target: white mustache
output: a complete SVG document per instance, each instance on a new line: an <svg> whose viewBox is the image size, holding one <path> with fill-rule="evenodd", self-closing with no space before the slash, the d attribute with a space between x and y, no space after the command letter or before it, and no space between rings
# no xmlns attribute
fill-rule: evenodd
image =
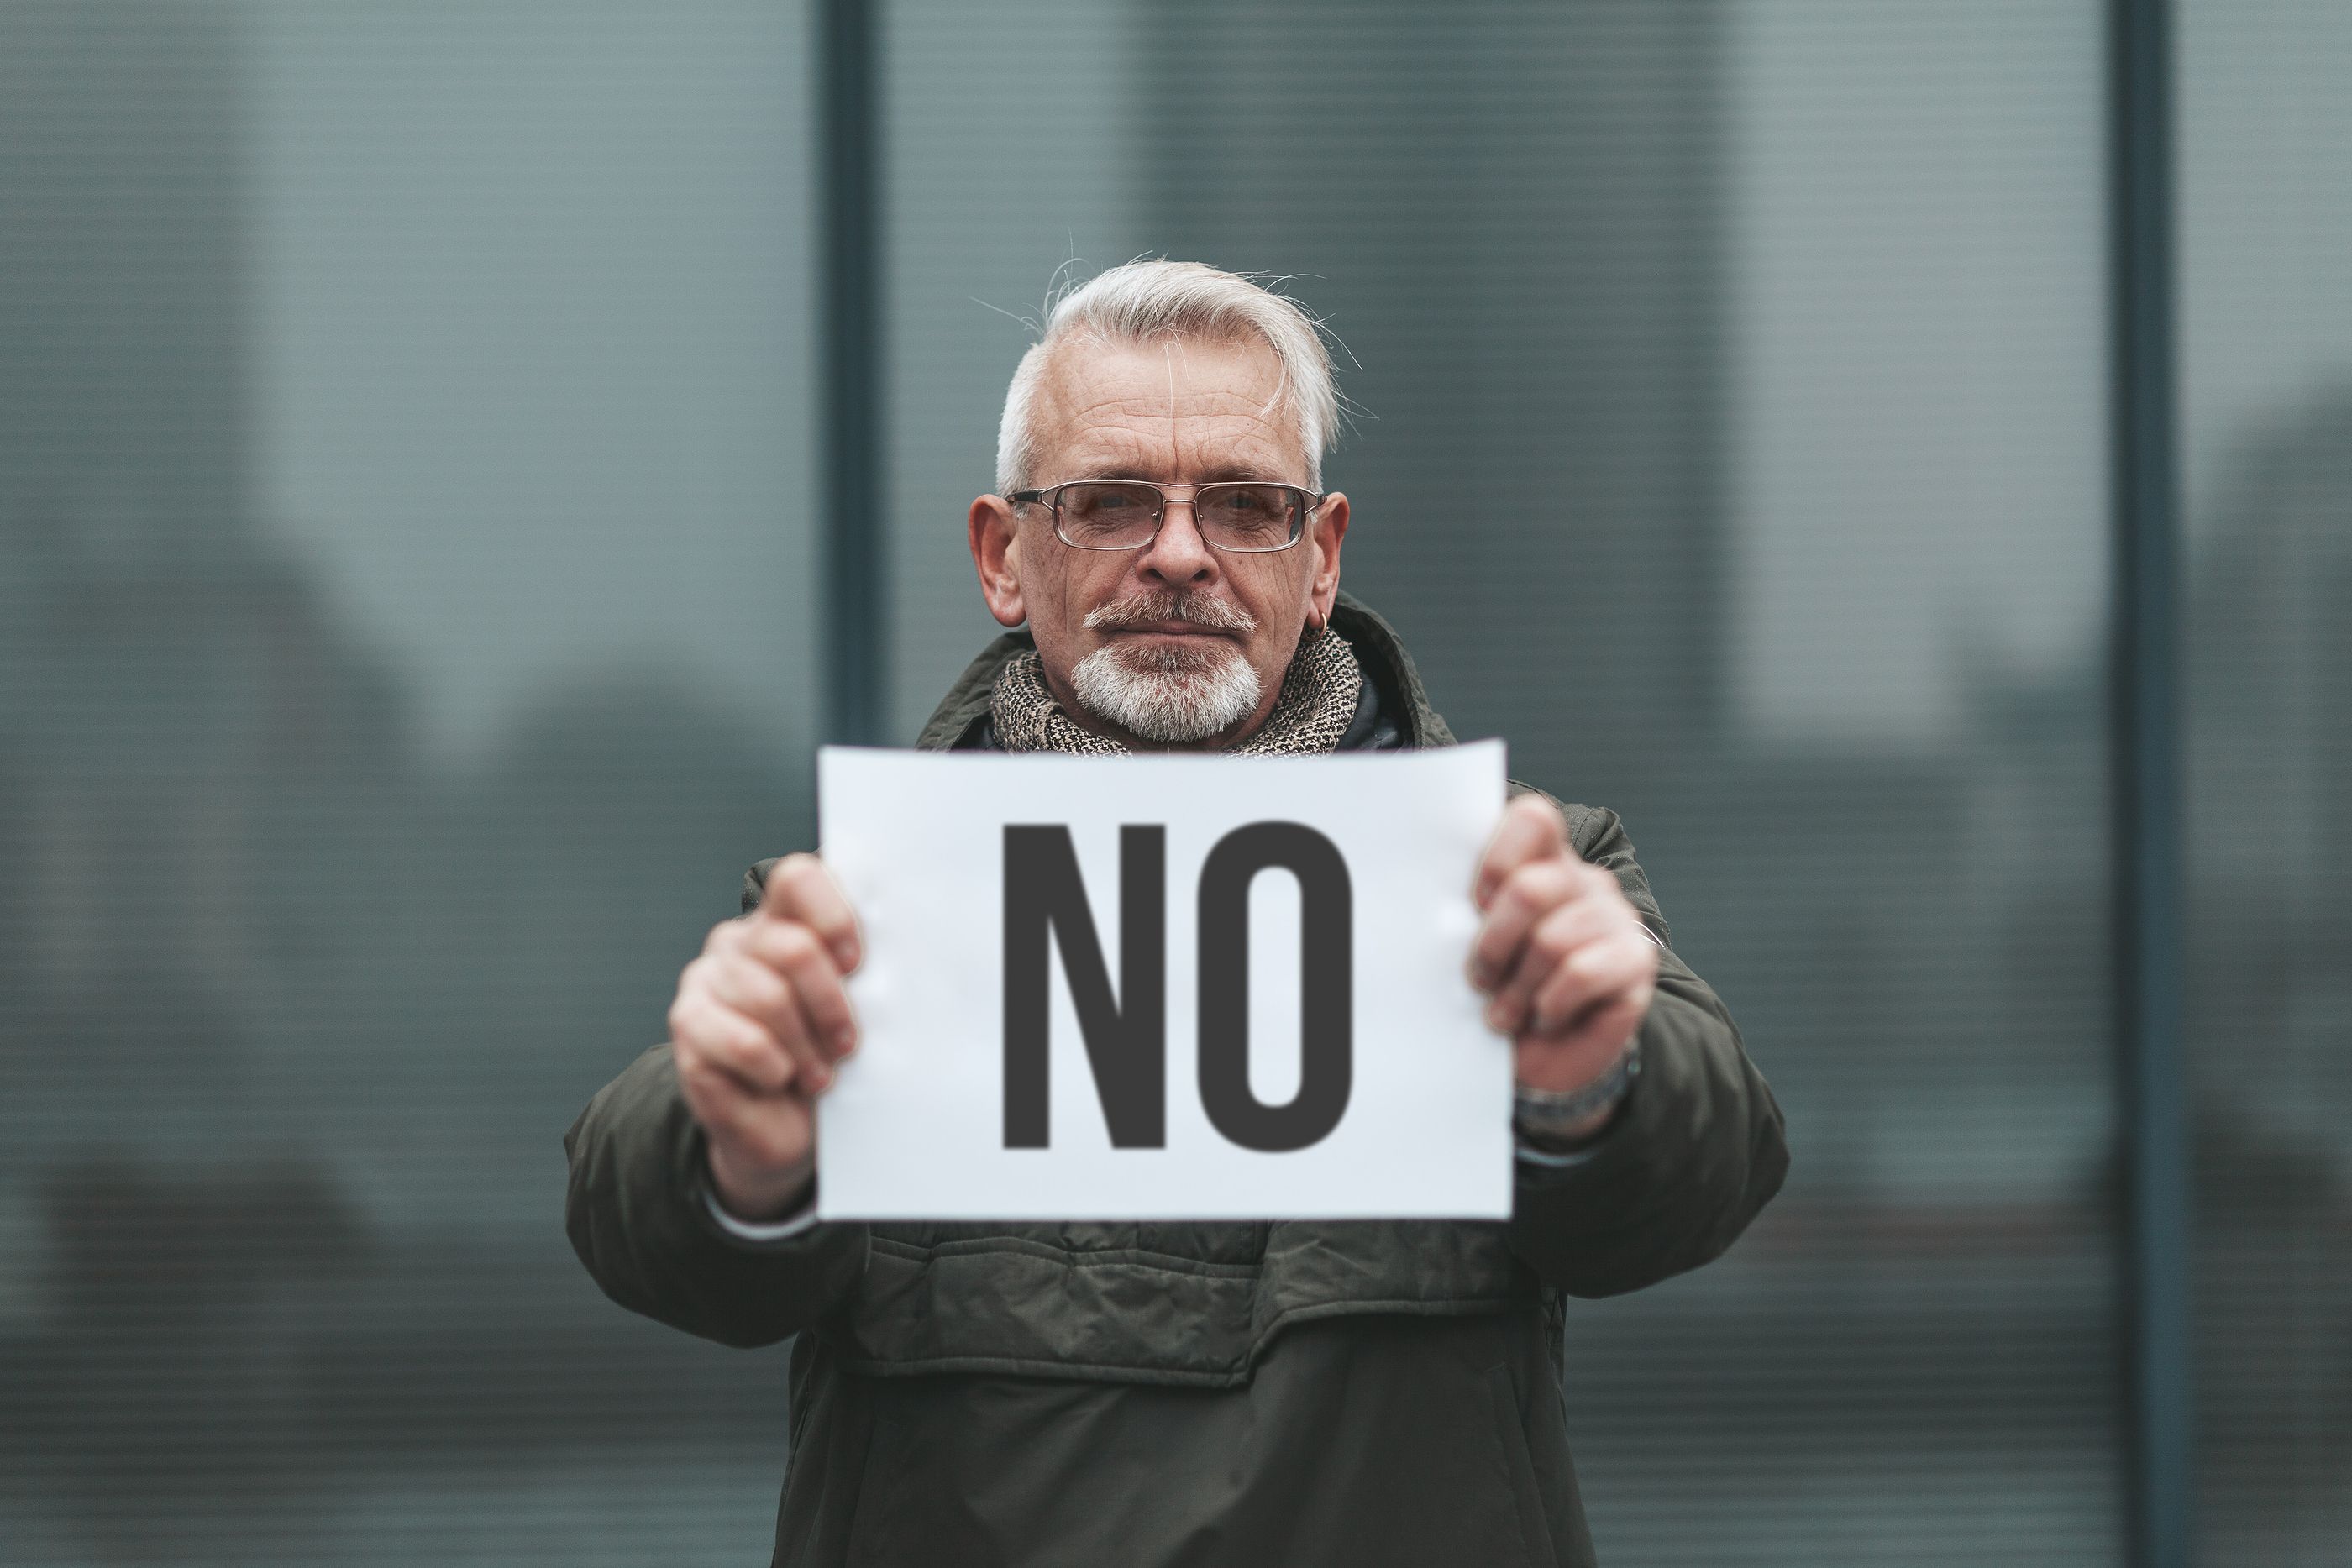
<svg viewBox="0 0 2352 1568"><path fill-rule="evenodd" d="M1100 605L1087 614L1082 624L1088 629L1113 629L1160 622L1181 622L1215 630L1245 632L1256 629L1257 619L1240 606L1196 593L1164 593L1134 595Z"/></svg>

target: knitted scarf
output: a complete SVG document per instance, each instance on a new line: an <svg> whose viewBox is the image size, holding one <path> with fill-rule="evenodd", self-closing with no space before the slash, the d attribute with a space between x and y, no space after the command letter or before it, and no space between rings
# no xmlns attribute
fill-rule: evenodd
<svg viewBox="0 0 2352 1568"><path fill-rule="evenodd" d="M1362 676L1357 660L1346 640L1324 628L1307 631L1287 669L1277 702L1263 726L1231 752L1235 755L1306 755L1332 752L1355 718ZM1034 649L1018 653L1004 664L992 690L992 716L998 742L1009 752L1055 751L1096 755L1126 755L1131 747L1082 727L1055 700L1043 676L1041 658Z"/></svg>

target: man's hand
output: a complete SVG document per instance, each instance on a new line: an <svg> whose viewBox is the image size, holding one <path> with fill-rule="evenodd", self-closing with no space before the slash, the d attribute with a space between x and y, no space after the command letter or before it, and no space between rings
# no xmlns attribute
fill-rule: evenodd
<svg viewBox="0 0 2352 1568"><path fill-rule="evenodd" d="M1658 951L1612 873L1574 855L1560 810L1538 795L1513 799L1483 858L1474 886L1474 899L1485 915L1468 962L1471 983L1490 996L1488 1025L1513 1040L1516 1079L1531 1089L1572 1092L1610 1071L1644 1018L1654 991ZM1594 1116L1591 1131L1606 1122L1608 1112Z"/></svg>
<svg viewBox="0 0 2352 1568"><path fill-rule="evenodd" d="M701 954L685 968L668 1018L678 1082L688 1107L708 1135L709 1173L719 1203L740 1218L758 1220L780 1217L803 1202L814 1175L814 1098L831 1085L835 1063L855 1047L857 1030L842 980L863 958L855 915L838 885L814 855L788 855L772 869L759 909L713 927Z"/></svg>

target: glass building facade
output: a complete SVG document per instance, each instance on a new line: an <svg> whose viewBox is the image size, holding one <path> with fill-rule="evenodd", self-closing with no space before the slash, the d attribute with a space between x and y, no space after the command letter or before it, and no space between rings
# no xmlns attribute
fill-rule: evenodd
<svg viewBox="0 0 2352 1568"><path fill-rule="evenodd" d="M809 4L516 0L26 0L0 13L0 1563L741 1563L767 1552L786 1437L783 1356L703 1345L605 1303L563 1241L562 1131L591 1093L660 1033L669 989L751 859L813 844L812 749L825 727L827 528L881 538L880 729L903 743L986 637L961 519L991 478L1003 388L1053 282L1150 253L1277 276L1331 328L1351 418L1325 474L1354 504L1345 585L1395 622L1456 732L1507 738L1515 776L1622 813L1685 955L1725 996L1789 1115L1790 1185L1727 1260L1633 1298L1570 1304L1566 1399L1586 1502L1607 1563L2124 1563L2133 1447L2110 909L2108 10L2019 1L1579 0L1562 5L892 0L875 5L882 429L870 516L825 512L821 37ZM2199 1556L2216 1564L2333 1564L2352 1552L2352 14L2323 0L2179 0L2173 8L2188 955Z"/></svg>

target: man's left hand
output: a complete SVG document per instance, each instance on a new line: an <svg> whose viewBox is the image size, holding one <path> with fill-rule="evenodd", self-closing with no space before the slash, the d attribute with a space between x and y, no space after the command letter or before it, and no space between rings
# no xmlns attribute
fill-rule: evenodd
<svg viewBox="0 0 2352 1568"><path fill-rule="evenodd" d="M1487 1024L1514 1041L1515 1077L1530 1089L1569 1093L1599 1079L1613 1068L1645 1016L1655 990L1658 950L1612 872L1582 861L1572 852L1561 811L1540 795L1525 795L1511 800L1484 856L1474 886L1474 899L1486 916L1472 946L1468 977L1488 997Z"/></svg>

